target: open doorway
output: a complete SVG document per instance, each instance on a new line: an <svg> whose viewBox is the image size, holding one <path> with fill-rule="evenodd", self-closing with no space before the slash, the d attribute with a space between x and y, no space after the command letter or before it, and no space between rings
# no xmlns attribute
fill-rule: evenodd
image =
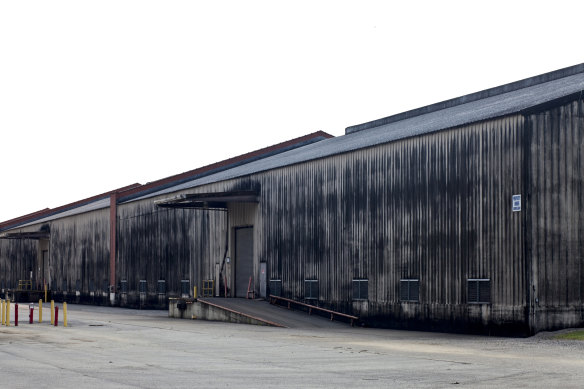
<svg viewBox="0 0 584 389"><path fill-rule="evenodd" d="M44 239L39 240L38 256L38 260L37 265L35 270L35 274L36 278L35 283L37 290L43 290L45 283L49 289L50 276L49 272L50 266L49 245L49 241Z"/></svg>

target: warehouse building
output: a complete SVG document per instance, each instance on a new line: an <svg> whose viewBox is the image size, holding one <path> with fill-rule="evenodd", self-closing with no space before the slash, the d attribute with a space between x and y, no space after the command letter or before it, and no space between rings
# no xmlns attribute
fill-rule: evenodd
<svg viewBox="0 0 584 389"><path fill-rule="evenodd" d="M163 307L168 296L191 294L192 285L206 286L205 294L246 298L250 288L257 296L278 295L355 315L370 325L401 328L526 334L547 330L584 325L584 240L583 175L584 119L583 112L584 68L582 64L347 128L346 135L334 138L320 132L225 162L143 186L134 185L58 210L47 210L0 224L0 279L3 287L13 286L31 270L36 280L49 279L50 290L68 300L125 306Z"/></svg>

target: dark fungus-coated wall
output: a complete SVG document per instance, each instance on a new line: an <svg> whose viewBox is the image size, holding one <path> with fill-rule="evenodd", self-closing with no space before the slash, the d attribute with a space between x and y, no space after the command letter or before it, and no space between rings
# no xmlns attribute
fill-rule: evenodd
<svg viewBox="0 0 584 389"><path fill-rule="evenodd" d="M527 241L528 257L533 280L530 290L529 302L530 308L530 320L534 331L579 326L584 325L584 109L582 100L577 100L547 109L530 113L527 117L527 132L529 136L530 153L527 162L527 231L529 232Z"/></svg>
<svg viewBox="0 0 584 389"><path fill-rule="evenodd" d="M16 288L19 280L25 280L30 279L30 271L34 269L37 252L37 241L29 239L0 239L0 292L3 294L6 289Z"/></svg>
<svg viewBox="0 0 584 389"><path fill-rule="evenodd" d="M516 115L409 139L271 171L257 176L261 186L261 231L259 260L268 262L269 279L282 279L283 295L296 299L304 299L304 279L319 279L319 304L361 316L371 323L388 326L438 328L471 330L473 326L501 327L509 323L521 327L525 326L525 280L522 213L511 213L511 197L522 190L522 142L523 116ZM477 305L467 304L467 278L491 278L491 304ZM418 278L420 282L420 303L400 302L399 281L403 278ZM352 301L352 279L368 279L368 302Z"/></svg>
<svg viewBox="0 0 584 389"><path fill-rule="evenodd" d="M182 280L188 280L188 293L204 279L216 279L226 253L226 243L231 241L229 228L254 225L254 276L259 279L260 262L267 262L268 279L282 279L282 295L302 301L306 296L304 280L319 280L318 298L311 303L358 315L366 322L381 326L459 331L530 332L584 324L584 179L584 120L582 102L575 98L573 102L565 101L513 115L419 136L189 189L184 194L252 190L260 192L259 204L230 204L228 213L223 211L158 208L152 198L117 204L116 305L139 307L165 307L168 297L182 295ZM50 221L51 286L69 300L102 304L109 303L106 292L109 270L109 209L105 209ZM39 254L37 241L0 239L0 280L5 279L13 286ZM469 304L468 283L468 279L490 279L489 303ZM400 279L420 279L419 302L401 302ZM368 279L368 299L352 300L352 279ZM512 195L522 194L522 211L512 212ZM225 264L224 277L232 277L231 265ZM164 293L160 295L158 281L164 281ZM141 280L146 281L141 294Z"/></svg>
<svg viewBox="0 0 584 389"><path fill-rule="evenodd" d="M118 216L116 276L120 306L166 306L168 297L182 296L182 280L188 280L188 294L192 295L193 286L201 287L203 279L214 279L215 263L219 263L225 251L225 236L226 212L209 210L175 209L158 208L151 199L118 205ZM166 295L159 299L158 280L164 281ZM146 281L146 291L140 296L140 280ZM127 293L121 293L123 280L127 281Z"/></svg>
<svg viewBox="0 0 584 389"><path fill-rule="evenodd" d="M70 217L50 221L50 244L49 248L51 275L50 285L56 299L77 302L97 304L107 304L109 288L108 276L109 262L109 212L107 208Z"/></svg>

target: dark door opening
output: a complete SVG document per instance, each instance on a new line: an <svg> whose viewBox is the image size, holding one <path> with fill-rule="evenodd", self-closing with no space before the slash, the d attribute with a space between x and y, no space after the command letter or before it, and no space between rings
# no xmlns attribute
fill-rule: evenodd
<svg viewBox="0 0 584 389"><path fill-rule="evenodd" d="M42 250L41 253L40 264L39 262L37 277L37 286L38 290L43 290L44 286L47 281L47 276L49 263L48 254L48 250Z"/></svg>
<svg viewBox="0 0 584 389"><path fill-rule="evenodd" d="M246 297L250 278L253 273L253 227L235 228L235 297ZM253 279L252 281L252 289L253 287Z"/></svg>

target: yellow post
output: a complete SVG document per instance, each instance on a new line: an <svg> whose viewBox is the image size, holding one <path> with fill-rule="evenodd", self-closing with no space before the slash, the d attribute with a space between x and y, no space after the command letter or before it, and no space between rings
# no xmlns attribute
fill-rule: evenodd
<svg viewBox="0 0 584 389"><path fill-rule="evenodd" d="M5 320L6 326L10 326L10 300L7 300L6 303L6 322Z"/></svg>
<svg viewBox="0 0 584 389"><path fill-rule="evenodd" d="M39 309L38 307L39 313L39 323L42 323L42 299L40 299L39 302Z"/></svg>
<svg viewBox="0 0 584 389"><path fill-rule="evenodd" d="M47 300L47 286L45 282L44 287L44 301L46 304Z"/></svg>
<svg viewBox="0 0 584 389"><path fill-rule="evenodd" d="M4 300L0 300L0 321L1 325L4 325Z"/></svg>
<svg viewBox="0 0 584 389"><path fill-rule="evenodd" d="M64 327L67 327L67 303L65 302L63 302L63 321Z"/></svg>
<svg viewBox="0 0 584 389"><path fill-rule="evenodd" d="M54 325L54 300L51 300L50 304L51 306L51 325Z"/></svg>
<svg viewBox="0 0 584 389"><path fill-rule="evenodd" d="M194 286L194 293L193 295L194 299L197 299L197 286Z"/></svg>

